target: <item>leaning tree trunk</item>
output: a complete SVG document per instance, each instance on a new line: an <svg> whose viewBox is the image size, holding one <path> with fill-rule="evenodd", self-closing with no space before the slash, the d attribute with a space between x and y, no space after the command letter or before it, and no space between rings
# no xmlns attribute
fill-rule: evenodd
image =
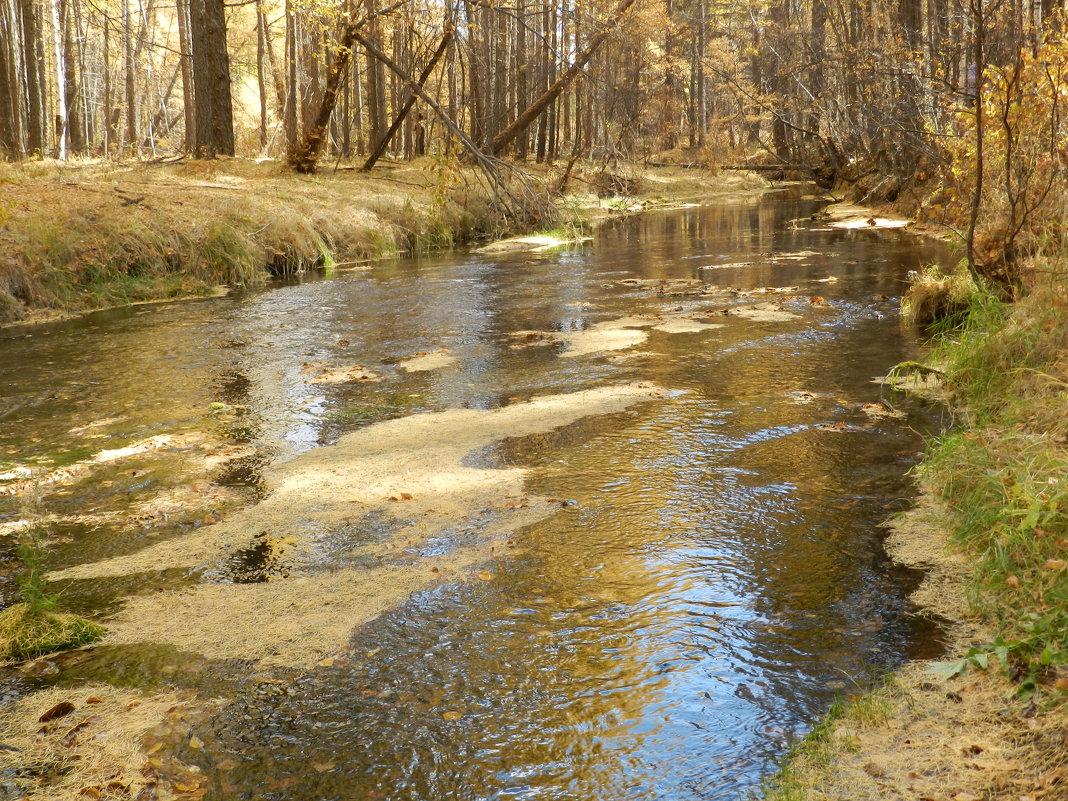
<svg viewBox="0 0 1068 801"><path fill-rule="evenodd" d="M610 17L599 31L590 38L585 48L577 54L575 60L538 99L531 104L508 126L493 139L490 151L495 155L500 154L518 135L526 130L538 117L582 72L589 60L636 0L620 0Z"/></svg>
<svg viewBox="0 0 1068 801"><path fill-rule="evenodd" d="M416 94L412 91L398 112L392 124L380 140L371 154L362 166L362 170L369 171L381 156L399 127L410 111L416 100ZM447 28L437 49L416 81L418 87L422 89L437 63L448 47L453 37L453 28Z"/></svg>

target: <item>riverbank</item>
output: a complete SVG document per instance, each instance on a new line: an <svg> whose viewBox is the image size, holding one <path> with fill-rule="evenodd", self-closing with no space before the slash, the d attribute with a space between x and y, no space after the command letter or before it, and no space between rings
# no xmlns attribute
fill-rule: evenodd
<svg viewBox="0 0 1068 801"><path fill-rule="evenodd" d="M404 252L423 252L528 233L503 218L494 198L470 168L445 168L430 159L382 166L369 175L350 168L299 177L275 162L222 159L158 164L88 163L74 166L40 162L0 166L0 323L45 320L118 305L218 293L224 287L253 285L309 269L337 269ZM624 196L617 185L593 170L571 176L569 194L553 200L555 210L533 227L558 228L558 240L594 219L650 207L695 202L736 192L752 193L768 186L760 177L664 167L643 169L629 167ZM560 177L555 169L530 166L529 184L523 188L547 198Z"/></svg>
<svg viewBox="0 0 1068 801"><path fill-rule="evenodd" d="M957 325L937 339L927 361L939 372L956 427L931 440L919 473L921 497L915 509L891 523L887 549L898 563L927 572L913 599L921 612L943 622L947 653L940 662L911 661L875 690L837 706L789 756L781 773L768 783L769 801L813 799L931 799L935 801L1068 798L1068 706L1064 702L1068 689L1068 519L1063 508L1068 494L1068 416L1065 393L1068 382L1068 296L1063 285L1064 264L1043 264L1045 277L1012 309L983 292L973 292Z"/></svg>

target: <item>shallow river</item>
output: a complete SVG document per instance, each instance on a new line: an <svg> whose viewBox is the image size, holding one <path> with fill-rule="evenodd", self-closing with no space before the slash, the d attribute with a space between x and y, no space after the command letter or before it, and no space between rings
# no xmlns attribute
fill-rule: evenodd
<svg viewBox="0 0 1068 801"><path fill-rule="evenodd" d="M9 695L50 683L103 679L148 689L173 684L235 700L174 754L204 770L214 799L735 799L753 787L836 696L850 694L909 654L932 648L933 634L910 618L904 596L914 577L894 570L882 552L880 521L908 504L910 469L934 413L893 397L872 379L914 354L915 340L896 313L906 271L944 256L939 248L894 231L820 229L809 218L818 203L770 198L644 215L601 227L593 241L557 252L401 259L358 271L214 299L103 312L60 325L0 331L0 472L21 464L52 469L156 435L198 431L256 449L214 476L211 483L246 505L263 497L262 470L388 418L447 408L490 409L540 396L638 380L671 390L664 397L611 414L591 415L544 434L501 440L466 457L468 465L529 468L525 490L560 503L558 511L509 535L509 548L471 571L428 585L338 641L335 657L308 669L273 668L187 653L180 643L107 645L59 662L61 673L48 679L5 678ZM53 519L51 567L63 568L138 551L150 543L186 536L206 522L174 515L146 529L116 520L191 479L161 453L96 466L41 499ZM272 565L270 547L246 548L210 565L63 583L65 608L105 619L121 610L127 597L200 584L286 580L291 572L371 569L381 557L357 557L336 541L309 567ZM696 314L718 326L699 330L641 329L648 337L629 348L567 358L563 341L537 348L515 331L577 332L622 316ZM722 308L775 300L774 296L674 295L626 278L696 278L739 289L794 286L776 320L718 314ZM392 564L410 567L480 535L473 521L416 544ZM307 364L368 366L385 380L309 384ZM440 369L405 373L399 359L444 348L458 361ZM395 519L368 515L359 536L386 539ZM0 523L24 514L13 499L0 496Z"/></svg>

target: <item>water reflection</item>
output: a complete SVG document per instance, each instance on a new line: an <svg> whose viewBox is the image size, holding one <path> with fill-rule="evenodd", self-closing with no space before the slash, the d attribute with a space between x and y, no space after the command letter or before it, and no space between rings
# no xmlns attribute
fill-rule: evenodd
<svg viewBox="0 0 1068 801"><path fill-rule="evenodd" d="M297 284L212 302L119 312L0 339L5 406L30 398L0 421L0 452L9 460L76 459L78 452L159 432L202 427L259 449L216 481L256 489L260 467L387 417L444 407L488 408L538 395L640 378L686 394L624 414L588 418L551 433L502 442L469 457L480 464L532 467L531 491L576 502L517 535L519 555L488 566L492 579L425 592L357 631L344 656L287 684L244 687L228 710L198 734L205 748L181 756L202 765L217 799L733 799L756 782L789 738L842 691L901 656L911 638L900 583L885 567L876 524L900 504L926 414L917 409L905 420L868 420L859 405L880 399L871 378L912 354L913 343L882 296L899 295L905 272L940 254L895 232L822 232L805 227L814 204L765 202L650 215L609 225L592 245L557 254L403 260L329 282ZM677 301L612 284L622 277L690 278L701 274L722 287L799 286L801 293L826 296L832 310L774 324L732 319L720 329L688 334L651 333L640 358L561 359L553 348L510 349L506 334L518 330L576 331L625 314L669 310ZM214 581L283 580L288 570L264 540L202 578ZM146 540L105 527L92 534L72 530L56 556L67 564L92 556L138 550ZM110 609L124 594L152 591L189 578L162 574L71 593L86 608ZM309 385L303 366L308 363L370 365L385 378L380 383ZM457 367L408 375L396 365L408 355L441 348L458 356ZM377 536L377 521L355 533L339 532L314 569L351 565L346 539ZM122 503L95 480L77 485L59 507ZM71 436L70 429L98 416L118 419L99 439ZM153 536L181 536L177 527Z"/></svg>

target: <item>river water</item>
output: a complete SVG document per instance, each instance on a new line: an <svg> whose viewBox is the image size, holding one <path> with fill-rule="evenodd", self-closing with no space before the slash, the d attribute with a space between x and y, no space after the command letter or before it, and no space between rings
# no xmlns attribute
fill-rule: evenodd
<svg viewBox="0 0 1068 801"><path fill-rule="evenodd" d="M107 645L60 664L58 677L8 680L9 692L90 678L149 688L178 684L233 701L174 754L202 769L212 799L734 799L752 789L834 698L861 690L880 672L931 645L932 634L910 617L904 596L914 577L893 569L882 552L879 522L907 505L910 469L934 413L892 397L872 379L915 354L915 339L895 311L907 271L944 257L940 248L892 230L826 230L809 219L818 202L770 197L645 215L602 226L592 242L554 252L399 259L362 270L201 301L114 310L59 324L0 332L0 470L20 465L54 468L154 435L201 430L256 449L210 480L250 504L263 497L262 470L383 419L448 408L490 409L542 396L640 379L670 390L669 397L616 414L594 415L548 433L499 441L467 458L482 467L528 467L527 491L563 501L558 512L513 534L513 552L486 562L488 580L442 580L357 628L334 658L311 669L263 671L239 659L205 659L175 643ZM41 499L54 517L50 562L58 569L136 551L147 544L145 531L107 519L187 480L164 454L94 470ZM255 549L198 571L171 570L64 584L64 608L108 620L130 596L177 587L268 579ZM655 330L632 349L562 358L563 345L513 348L515 331L575 332L627 315L701 310L722 327L677 333ZM698 278L723 288L797 287L783 305L794 316L768 320L714 315L721 308L766 301L768 297L674 295L628 279ZM384 381L309 385L301 368L308 363L372 365ZM410 374L395 368L401 357L442 348L459 359L454 366ZM153 528L152 541L183 536L201 523L175 519ZM22 515L14 499L0 497L0 523ZM901 418L871 412L885 399L901 408ZM452 547L445 535L421 546L425 553Z"/></svg>

